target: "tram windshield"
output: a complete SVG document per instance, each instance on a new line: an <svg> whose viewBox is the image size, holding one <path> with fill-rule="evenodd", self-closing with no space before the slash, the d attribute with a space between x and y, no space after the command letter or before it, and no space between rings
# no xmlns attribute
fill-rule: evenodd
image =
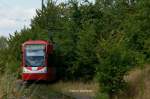
<svg viewBox="0 0 150 99"><path fill-rule="evenodd" d="M25 62L26 66L34 66L32 67L44 66L45 64L45 45L43 44L34 44L32 45L26 45L25 52Z"/></svg>

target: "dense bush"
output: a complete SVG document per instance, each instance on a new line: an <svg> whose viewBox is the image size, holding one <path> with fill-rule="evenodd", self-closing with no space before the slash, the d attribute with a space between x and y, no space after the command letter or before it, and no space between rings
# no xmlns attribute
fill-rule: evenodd
<svg viewBox="0 0 150 99"><path fill-rule="evenodd" d="M110 99L112 99L113 95L114 95L124 90L126 86L126 81L125 83L124 77L130 69L131 69L135 66L137 66L137 64L142 63L143 57L143 56L136 52L126 48L126 43L123 37L122 36L118 38L116 35L115 38L111 37L106 40L101 40L99 43L98 49L97 56L99 60L99 64L97 66L97 78L99 82L101 90L101 92L103 92L107 93L110 97Z"/></svg>
<svg viewBox="0 0 150 99"><path fill-rule="evenodd" d="M31 28L24 28L19 32L16 31L13 37L11 34L7 41L7 47L4 49L1 48L4 44L0 42L0 63L0 67L3 68L9 67L11 72L16 72L21 62L21 44L26 41L30 39L35 40L39 39L44 40L48 40L54 43L55 50L53 57L55 62L55 66L61 67L59 69L59 73L64 79L71 80L85 80L83 81L92 80L97 73L97 78L103 91L111 95L116 93L120 91L124 88L126 84L123 78L126 73L138 63L142 63L143 58L148 61L150 60L150 26L149 9L150 1L146 0L96 0L94 4L87 1L89 0L84 0L80 3L76 0L69 0L69 2L57 4L54 0L48 0L47 4L43 5L43 10L38 9L36 12L36 16L31 20Z"/></svg>

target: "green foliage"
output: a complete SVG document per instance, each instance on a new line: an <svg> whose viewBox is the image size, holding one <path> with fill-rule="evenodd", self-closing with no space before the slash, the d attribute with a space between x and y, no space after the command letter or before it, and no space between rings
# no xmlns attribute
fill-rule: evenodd
<svg viewBox="0 0 150 99"><path fill-rule="evenodd" d="M137 0L137 2L135 6L134 14L129 16L128 20L126 20L126 25L123 27L125 27L124 31L126 31L128 40L128 44L131 49L132 47L132 50L140 51L139 52L144 54L146 57L145 61L146 60L149 59L149 46L147 45L149 41L150 35L150 26L149 21L150 23L149 13L150 7L149 9L150 3L150 1L144 0Z"/></svg>
<svg viewBox="0 0 150 99"><path fill-rule="evenodd" d="M150 60L150 20L149 15L150 5L150 1L146 0L98 0L94 3L91 3L87 0L83 0L80 4L78 0L71 0L67 3L58 4L53 0L48 0L47 4L41 9L36 9L36 15L31 21L31 28L24 27L20 32L15 32L13 37L11 34L8 40L2 37L0 39L0 67L3 71L7 66L11 72L20 72L18 68L21 62L21 44L26 41L30 39L35 40L41 39L42 40L48 40L53 42L55 48L54 50L53 59L54 65L58 67L58 71L61 76L65 79L72 80L83 80L85 81L93 79L97 73L97 78L103 91L109 94L118 92L124 89L126 84L123 78L126 73L135 66L140 63L143 63L143 58L148 61Z"/></svg>
<svg viewBox="0 0 150 99"><path fill-rule="evenodd" d="M4 37L0 37L0 50L2 50L6 48L7 46L7 39Z"/></svg>
<svg viewBox="0 0 150 99"><path fill-rule="evenodd" d="M144 53L146 56L147 61L150 62L150 38L149 38L145 40L144 45Z"/></svg>
<svg viewBox="0 0 150 99"><path fill-rule="evenodd" d="M95 74L95 65L97 62L95 51L96 43L97 43L96 38L96 33L94 29L94 26L89 23L91 22L85 22L83 28L78 34L78 40L75 52L76 52L76 61L74 61L74 64L72 68L72 71L71 72L75 75L73 76L79 78L80 75L81 79L85 80L92 79Z"/></svg>
<svg viewBox="0 0 150 99"><path fill-rule="evenodd" d="M7 40L5 37L0 37L0 73L3 72L4 72L5 65L7 61L7 52L6 52L8 48L6 47L8 47Z"/></svg>
<svg viewBox="0 0 150 99"><path fill-rule="evenodd" d="M97 78L100 84L101 90L101 91L109 94L110 95L116 94L117 93L125 89L126 85L125 80L124 82L124 77L130 69L139 64L139 60L142 60L143 57L138 53L126 48L126 43L125 41L122 33L117 33L119 34L115 35L115 39L114 36L109 36L111 37L106 40L104 40L104 39L100 41L98 46L97 49L97 56L99 60L99 64L97 66Z"/></svg>
<svg viewBox="0 0 150 99"><path fill-rule="evenodd" d="M104 93L98 93L94 99L109 99L109 98L108 94Z"/></svg>

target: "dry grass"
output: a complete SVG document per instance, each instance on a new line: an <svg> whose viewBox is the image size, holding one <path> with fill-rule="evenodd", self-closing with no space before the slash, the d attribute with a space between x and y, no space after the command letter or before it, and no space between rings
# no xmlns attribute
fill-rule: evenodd
<svg viewBox="0 0 150 99"><path fill-rule="evenodd" d="M91 96L95 96L96 92L97 94L98 88L98 83L94 82L90 82L86 83L77 81L79 82L65 82L61 81L59 82L58 82L54 84L50 85L50 88L54 89L54 90L62 93L71 95L72 94L84 95L87 96L85 95Z"/></svg>
<svg viewBox="0 0 150 99"><path fill-rule="evenodd" d="M20 97L25 97L28 99L50 99L45 97L57 97L57 99L67 99L67 98L63 96L64 97L60 96L63 94L71 96L72 95L77 94L75 95L91 96L95 96L99 89L98 84L99 83L94 82L90 82L86 83L82 82L65 82L61 81L51 84L47 85L41 84L43 85L38 84L34 84L27 88L24 86L23 85L19 86L16 83L17 80L15 76L11 74L7 73L5 73L2 77L0 74L0 99L10 99L8 98L15 99L20 99ZM125 80L128 82L129 86L127 91L119 95L117 99L150 99L150 65L146 65L143 69L137 68L139 69L135 69L129 72L129 76L128 74L125 78ZM60 94L55 94L57 93L62 93ZM41 98L39 95L40 92Z"/></svg>
<svg viewBox="0 0 150 99"><path fill-rule="evenodd" d="M6 73L0 76L0 99L4 99L2 98L6 97L4 98L13 97L13 94L15 97L14 87L11 86L14 86L15 82L14 84L15 79L13 75L11 75L11 76Z"/></svg>
<svg viewBox="0 0 150 99"><path fill-rule="evenodd" d="M0 99L21 99L19 98L24 97L25 93L27 93L30 91L26 90L25 85L21 85L21 83L16 83L17 79L17 77L13 74L11 74L7 72L5 72L5 73L0 75ZM30 97L30 96L31 95L27 96Z"/></svg>
<svg viewBox="0 0 150 99"><path fill-rule="evenodd" d="M71 98L60 93L56 92L49 88L49 85L43 84L34 84L26 85L23 83L17 80L17 77L15 75L7 73L6 73L2 75L0 75L0 99L71 99Z"/></svg>
<svg viewBox="0 0 150 99"><path fill-rule="evenodd" d="M150 99L150 65L145 65L143 69L135 69L129 72L129 75L125 77L125 79L128 83L129 85L128 90L123 94L125 95L121 95L120 94L119 99Z"/></svg>
<svg viewBox="0 0 150 99"><path fill-rule="evenodd" d="M19 81L18 81L16 76L12 74L6 73L2 75L0 75L0 99L19 99L23 98L28 99L70 99L72 98L67 96L73 96L73 94L78 94L82 96L82 95L84 96L88 95L89 96L94 96L98 89L98 84L96 83L91 82L87 83L79 82L65 82L61 81L51 84L33 84L29 86L27 86L23 84ZM71 90L76 90L77 92L71 92ZM90 91L91 92L87 92L88 91ZM80 91L82 91L82 92L79 92ZM83 92L84 91L86 91L86 92Z"/></svg>

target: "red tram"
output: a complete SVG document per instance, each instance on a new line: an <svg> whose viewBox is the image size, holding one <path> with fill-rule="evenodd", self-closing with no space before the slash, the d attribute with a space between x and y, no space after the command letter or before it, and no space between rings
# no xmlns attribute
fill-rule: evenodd
<svg viewBox="0 0 150 99"><path fill-rule="evenodd" d="M22 80L26 81L37 80L41 80L50 81L55 79L55 75L56 75L55 71L55 67L51 64L50 59L52 58L50 58L53 53L53 44L48 42L49 41L39 40L31 40L24 42L22 45L22 71L23 69L22 74Z"/></svg>

